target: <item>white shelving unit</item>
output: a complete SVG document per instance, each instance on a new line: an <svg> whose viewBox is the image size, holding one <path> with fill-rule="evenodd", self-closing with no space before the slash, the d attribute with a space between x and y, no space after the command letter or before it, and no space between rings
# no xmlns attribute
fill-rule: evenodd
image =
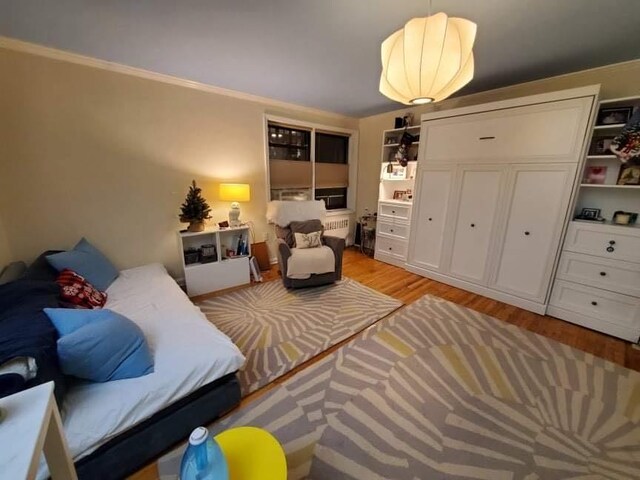
<svg viewBox="0 0 640 480"><path fill-rule="evenodd" d="M409 162L406 167L402 167L393 158L400 144L399 142L405 128L387 130L383 131L378 206L378 214L376 232L376 243L375 258L381 261L395 265L402 266L406 263L410 226L411 211L417 166L419 140L412 143L408 151ZM420 134L420 125L407 127L408 132L416 137ZM401 198L395 198L395 192L408 192ZM394 173L386 172L390 164Z"/></svg>
<svg viewBox="0 0 640 480"><path fill-rule="evenodd" d="M583 208L599 209L603 222L576 219L569 224L555 278L547 314L636 343L640 337L640 223L629 225L619 225L611 222L615 211L640 213L640 185L618 185L617 181L623 164L615 155L605 152L594 152L594 145L601 139L617 135L625 125L617 123L609 125L597 125L593 127L592 142L584 166L582 181L579 187L574 217L580 214ZM640 97L628 97L599 102L599 111L603 108L630 107L640 108ZM588 174L591 167L606 167L603 183L589 183Z"/></svg>
<svg viewBox="0 0 640 480"><path fill-rule="evenodd" d="M583 208L593 208L600 209L602 217L608 221L612 220L613 214L617 211L624 211L640 213L640 185L617 185L618 179L623 164L615 155L605 152L594 152L594 145L600 140L615 137L622 129L625 123L618 123L607 125L595 125L593 129L592 142L589 148L582 177L582 182L579 189L574 216L579 215ZM606 108L631 107L636 109L640 108L640 96L634 96L600 101L599 110ZM606 167L604 183L590 183L588 179L588 171L594 167Z"/></svg>
<svg viewBox="0 0 640 480"><path fill-rule="evenodd" d="M249 259L251 254L249 238L249 226L239 226L241 227L217 228L208 228L201 232L179 232L180 255L182 259L188 296L192 297L250 283L250 274ZM215 245L217 255L215 261L205 262L200 262L186 264L184 252L189 249L200 249L205 245ZM248 254L242 255L236 255L238 244L242 239L246 242ZM232 250L235 255L230 255Z"/></svg>

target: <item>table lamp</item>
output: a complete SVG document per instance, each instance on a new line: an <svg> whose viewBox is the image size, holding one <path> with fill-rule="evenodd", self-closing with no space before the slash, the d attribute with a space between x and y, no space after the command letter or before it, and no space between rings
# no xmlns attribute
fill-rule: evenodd
<svg viewBox="0 0 640 480"><path fill-rule="evenodd" d="M228 201L232 202L229 212L229 225L233 227L240 225L239 217L240 215L240 211L239 202L246 202L250 201L250 188L249 184L220 184L219 197L221 201Z"/></svg>

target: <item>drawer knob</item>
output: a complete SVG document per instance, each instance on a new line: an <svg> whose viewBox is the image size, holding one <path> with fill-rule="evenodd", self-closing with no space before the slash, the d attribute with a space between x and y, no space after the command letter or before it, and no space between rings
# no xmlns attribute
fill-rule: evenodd
<svg viewBox="0 0 640 480"><path fill-rule="evenodd" d="M615 248L611 246L610 246L606 248L606 251L610 253L615 251Z"/></svg>
<svg viewBox="0 0 640 480"><path fill-rule="evenodd" d="M606 272L602 271L600 272L600 276L605 276L607 275Z"/></svg>
<svg viewBox="0 0 640 480"><path fill-rule="evenodd" d="M598 302L597 301L593 301L592 300L591 305L596 306L598 305Z"/></svg>
<svg viewBox="0 0 640 480"><path fill-rule="evenodd" d="M394 232L394 229L390 229L390 232Z"/></svg>
<svg viewBox="0 0 640 480"><path fill-rule="evenodd" d="M528 235L529 237L530 233L529 231L525 231L524 233L527 237Z"/></svg>
<svg viewBox="0 0 640 480"><path fill-rule="evenodd" d="M389 248L387 249L391 251L392 249L392 247L387 247Z"/></svg>
<svg viewBox="0 0 640 480"><path fill-rule="evenodd" d="M432 218L430 217L429 216L428 221L432 221Z"/></svg>
<svg viewBox="0 0 640 480"><path fill-rule="evenodd" d="M470 225L473 229L475 226L475 224L473 223Z"/></svg>
<svg viewBox="0 0 640 480"><path fill-rule="evenodd" d="M609 243L610 245L614 245L617 243L613 240L610 240Z"/></svg>
<svg viewBox="0 0 640 480"><path fill-rule="evenodd" d="M396 213L395 210L392 210L392 213L395 214Z"/></svg>

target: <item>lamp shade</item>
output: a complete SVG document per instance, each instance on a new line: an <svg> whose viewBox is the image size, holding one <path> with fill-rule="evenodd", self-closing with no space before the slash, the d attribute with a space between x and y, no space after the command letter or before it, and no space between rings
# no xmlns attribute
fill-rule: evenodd
<svg viewBox="0 0 640 480"><path fill-rule="evenodd" d="M443 12L428 17L412 19L401 29L392 34L382 43L381 50L382 70L379 89L382 94L393 100L408 105L415 105L435 102L445 99L468 83L474 76L474 61L472 49L476 34L477 27L475 23L462 18L450 18Z"/></svg>
<svg viewBox="0 0 640 480"><path fill-rule="evenodd" d="M250 184L220 184L219 193L219 197L221 201L238 202L246 202L250 201Z"/></svg>

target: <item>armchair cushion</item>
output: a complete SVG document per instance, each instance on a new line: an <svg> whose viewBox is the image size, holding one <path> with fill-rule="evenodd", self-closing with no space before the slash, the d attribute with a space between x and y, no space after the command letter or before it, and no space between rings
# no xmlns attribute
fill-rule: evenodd
<svg viewBox="0 0 640 480"><path fill-rule="evenodd" d="M335 272L335 256L333 250L329 247L325 245L317 248L302 249L298 248L291 249L291 255L288 259L286 277L297 279L305 279L313 275Z"/></svg>
<svg viewBox="0 0 640 480"><path fill-rule="evenodd" d="M321 221L318 219L311 219L313 220L299 221L293 221L289 224L292 234L294 238L294 247L296 247L295 240L295 234L298 233L307 234L319 231L323 233L324 232L324 228Z"/></svg>

